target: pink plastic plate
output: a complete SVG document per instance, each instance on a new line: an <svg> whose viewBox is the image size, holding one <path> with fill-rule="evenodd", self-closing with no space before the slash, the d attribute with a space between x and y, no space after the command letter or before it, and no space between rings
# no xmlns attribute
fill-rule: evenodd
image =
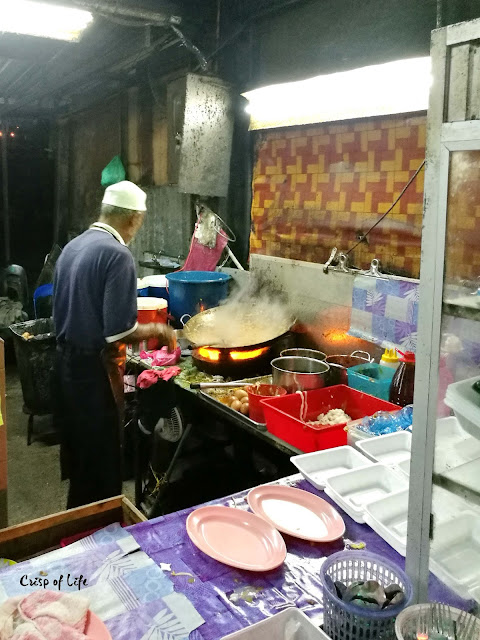
<svg viewBox="0 0 480 640"><path fill-rule="evenodd" d="M85 635L93 640L112 640L112 637L104 623L93 613L89 610L88 615L87 624L85 630Z"/></svg>
<svg viewBox="0 0 480 640"><path fill-rule="evenodd" d="M345 531L345 525L341 516L329 503L317 496L306 491L286 486L270 485L264 485L251 490L247 497L250 508L280 531L291 536L314 542L330 542L341 538Z"/></svg>
<svg viewBox="0 0 480 640"><path fill-rule="evenodd" d="M276 529L263 519L254 514L239 509L219 506L206 506L196 510L189 515L186 525L188 534L193 543L203 552L212 558L233 567L253 571L268 571L279 567L284 561L286 557L286 547L283 539Z"/></svg>

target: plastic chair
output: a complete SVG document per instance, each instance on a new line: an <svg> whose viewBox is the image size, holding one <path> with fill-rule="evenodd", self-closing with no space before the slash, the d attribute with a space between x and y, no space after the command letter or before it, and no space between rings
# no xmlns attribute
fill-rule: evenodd
<svg viewBox="0 0 480 640"><path fill-rule="evenodd" d="M37 301L41 298L50 297L48 296L53 296L53 284L45 284L40 286L35 290L33 298L35 318L38 318L37 309Z"/></svg>

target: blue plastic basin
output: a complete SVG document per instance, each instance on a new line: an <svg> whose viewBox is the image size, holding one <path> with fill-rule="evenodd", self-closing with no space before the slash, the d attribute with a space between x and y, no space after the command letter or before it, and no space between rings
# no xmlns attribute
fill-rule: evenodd
<svg viewBox="0 0 480 640"><path fill-rule="evenodd" d="M217 272L195 271L184 271L167 274L170 313L178 322L186 314L193 316L201 311L218 306L228 295L228 289L231 276L227 274Z"/></svg>

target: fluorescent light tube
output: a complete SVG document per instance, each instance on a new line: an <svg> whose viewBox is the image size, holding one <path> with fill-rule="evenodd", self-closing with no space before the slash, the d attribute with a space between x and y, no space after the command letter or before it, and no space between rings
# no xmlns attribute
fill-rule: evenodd
<svg viewBox="0 0 480 640"><path fill-rule="evenodd" d="M28 0L0 0L0 32L6 32L75 42L79 40L82 33L93 19L92 13L84 10Z"/></svg>
<svg viewBox="0 0 480 640"><path fill-rule="evenodd" d="M396 61L312 78L304 81L273 85L247 92L243 94L249 101L247 109L251 116L251 129L262 129L376 116L420 111L428 108L429 92L432 81L430 56Z"/></svg>

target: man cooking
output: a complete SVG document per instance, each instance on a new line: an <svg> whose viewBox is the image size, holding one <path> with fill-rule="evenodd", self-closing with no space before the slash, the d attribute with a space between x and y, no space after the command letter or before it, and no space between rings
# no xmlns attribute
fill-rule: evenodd
<svg viewBox="0 0 480 640"><path fill-rule="evenodd" d="M57 263L54 281L54 297L53 312L57 341L56 380L56 418L62 438L61 454L62 477L70 480L67 509L121 494L122 490L121 458L123 422L123 377L126 359L126 345L155 337L172 350L175 346L175 335L171 328L162 324L137 325L137 281L134 259L127 246L142 226L146 210L146 194L132 182L123 181L106 189L101 207L99 220L65 247Z"/></svg>

